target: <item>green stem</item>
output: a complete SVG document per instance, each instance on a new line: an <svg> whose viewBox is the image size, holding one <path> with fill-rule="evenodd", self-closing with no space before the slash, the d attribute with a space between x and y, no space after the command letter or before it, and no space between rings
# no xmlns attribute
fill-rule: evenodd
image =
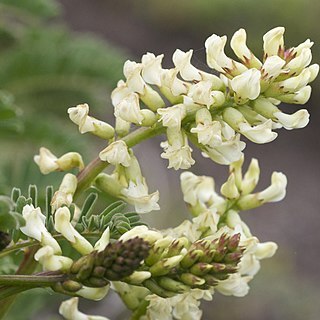
<svg viewBox="0 0 320 320"><path fill-rule="evenodd" d="M58 282L65 280L66 276L65 274L56 274L50 275L0 275L0 285L14 286L25 287L46 287L50 286L55 283ZM0 292L0 299L2 298L1 291Z"/></svg>
<svg viewBox="0 0 320 320"><path fill-rule="evenodd" d="M73 199L75 199L87 188L88 188L97 175L103 171L109 164L108 162L101 161L99 157L90 162L78 175L78 184L76 192ZM128 147L132 147L144 140L158 135L163 133L166 129L161 123L157 123L152 127L145 128L147 127L140 128L132 132L126 136L121 139L126 143Z"/></svg>

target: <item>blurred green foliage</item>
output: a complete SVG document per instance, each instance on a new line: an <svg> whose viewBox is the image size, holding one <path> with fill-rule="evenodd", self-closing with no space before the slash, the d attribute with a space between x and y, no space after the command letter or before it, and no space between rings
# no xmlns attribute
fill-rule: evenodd
<svg viewBox="0 0 320 320"><path fill-rule="evenodd" d="M32 159L34 154L38 152L39 147L45 144L59 154L69 151L78 151L82 153L85 159L92 153L95 147L87 137L81 137L76 128L68 119L66 111L68 107L80 103L86 102L94 106L95 112L106 118L112 114L112 108L106 106L106 99L122 74L122 66L125 59L123 53L105 42L90 35L77 35L70 32L53 19L61 12L60 7L56 1L40 0L0 0L0 134L0 145L2 150L7 150L2 155L0 161L0 193L7 193L15 185L26 189L28 183L37 183L40 179L40 174Z"/></svg>

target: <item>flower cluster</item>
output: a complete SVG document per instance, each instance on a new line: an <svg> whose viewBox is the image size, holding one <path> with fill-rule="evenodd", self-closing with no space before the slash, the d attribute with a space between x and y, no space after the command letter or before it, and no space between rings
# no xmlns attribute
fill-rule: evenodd
<svg viewBox="0 0 320 320"><path fill-rule="evenodd" d="M70 170L76 167L83 171L77 176L67 172L51 201L52 229L67 241L82 257L74 262L71 258L62 256L62 250L56 238L47 229L46 218L39 209L27 204L21 212L27 224L19 229L26 235L38 241L41 246L34 257L46 270L64 272L66 279L52 286L55 291L96 300L103 298L109 290L109 283L133 312L138 312L142 319L189 319L200 319L202 313L199 309L200 299L211 300L214 292L241 297L248 293L249 283L260 269L260 260L274 256L278 246L272 242L260 243L240 217L240 211L253 209L267 203L282 200L286 193L287 178L280 172L273 172L270 186L261 191L256 192L260 171L257 159L253 159L245 173L242 171L244 142L240 140L241 135L256 143L268 143L277 137L275 130L283 127L288 130L305 127L309 120L308 110L302 109L290 114L283 113L278 107L280 103L305 104L311 95L310 83L316 78L320 67L316 64L310 65L312 41L308 40L296 47L284 48L284 28L278 26L263 36L263 56L259 60L246 45L246 32L241 28L231 38L231 47L239 61L225 55L226 36L211 35L205 42L207 65L219 75L200 70L191 63L193 51L176 50L172 57L174 68L162 69L163 55L144 54L140 62L126 61L123 71L126 80L120 80L111 96L116 121L114 127L89 115L89 106L85 103L68 109L70 120L78 125L80 133L89 132L109 142L96 158L85 168L80 154L71 152L59 158L43 147L34 159L42 173ZM76 229L81 215L74 202L76 193L92 185L107 194L121 199L134 206L138 214L160 209L158 203L159 191L149 194L147 182L131 147L143 140L164 133L167 139L160 144L163 149L161 157L169 161L168 168L188 169L195 163L189 142L200 149L203 155L218 163L230 165L229 177L217 193L213 177L197 176L190 172L182 172L180 179L184 199L193 217L176 227L160 231L139 225L127 225L118 233L119 241L110 244L110 229L87 216L82 221L98 224L101 238L94 244ZM62 304L60 311L65 318L99 319L94 316L87 316L78 311L76 298ZM101 172L109 164L114 168L110 174ZM101 213L103 221L114 218ZM131 132L132 127L141 127Z"/></svg>
<svg viewBox="0 0 320 320"><path fill-rule="evenodd" d="M242 28L234 34L231 40L231 46L240 63L226 56L224 50L227 38L213 35L205 41L208 66L220 73L219 77L198 69L191 64L192 50L185 52L178 49L173 54L174 69L163 69L161 65L163 55L156 56L150 53L144 55L140 63L127 61L124 66L125 82L121 80L111 95L117 121L116 130L120 136L129 131L131 123L141 126L152 126L158 119L167 130L167 141L160 143L164 150L161 157L169 160L169 168L188 169L194 162L188 142L188 138L201 149L204 155L221 164L229 164L239 159L245 144L238 139L240 134L257 143L265 143L274 140L277 134L271 130L283 127L287 129L301 128L307 125L309 118L308 112L303 109L290 115L282 112L277 106L280 102L299 104L307 103L312 89L308 84L314 80L318 73L320 67L316 64L309 66L312 57L310 48L314 43L308 40L296 47L285 49L283 40L284 28L278 27L267 32L263 38L264 55L260 61L246 46L246 31Z"/></svg>

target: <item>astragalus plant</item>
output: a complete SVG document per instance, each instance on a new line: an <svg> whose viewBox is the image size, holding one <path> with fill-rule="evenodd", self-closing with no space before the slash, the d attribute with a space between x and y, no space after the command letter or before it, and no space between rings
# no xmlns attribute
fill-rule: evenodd
<svg viewBox="0 0 320 320"><path fill-rule="evenodd" d="M199 308L201 299L211 300L215 292L241 297L249 292L249 283L260 269L260 260L272 257L278 248L275 242L260 242L241 218L241 211L256 208L266 203L283 200L286 192L287 178L282 172L273 172L269 188L256 191L260 172L258 160L252 159L248 168L243 170L245 142L241 141L242 136L257 144L272 142L277 136L277 130L283 128L288 130L305 127L309 120L309 112L303 109L287 114L281 111L280 102L302 105L308 101L311 93L310 83L316 78L320 66L311 63L313 42L309 40L295 47L284 47L284 27L276 27L263 36L263 57L256 57L246 45L246 31L240 28L232 37L231 46L238 60L228 57L224 51L227 39L214 34L206 40L205 45L208 65L212 72L201 71L191 64L193 51L176 50L172 57L174 68L162 69L163 55L145 54L139 62L127 61L124 65L125 80L120 80L111 95L115 118L115 126L90 115L89 106L85 103L68 109L69 117L78 127L81 134L90 133L102 139L105 146L90 163L85 164L80 154L73 151L58 157L43 146L33 159L43 174L59 171L66 171L58 190L48 186L46 190L46 203L42 208L37 205L37 187L31 184L28 196L23 196L19 188L13 188L11 197L1 196L1 259L8 259L23 249L23 255L17 263L15 273L0 275L1 316L3 316L18 293L37 287L48 287L55 291L73 297L61 304L59 312L66 319L108 319L100 316L88 316L78 310L78 297L96 300L104 299L110 289L117 292L132 313L132 319L200 319L202 314ZM180 177L183 196L189 210L190 219L164 230L158 230L141 222L140 215L155 210L161 210L158 203L159 191L150 192L145 177L133 150L134 145L157 135L163 136L161 157L167 160L169 169L188 169L195 163L189 143L206 157L219 164L229 166L229 176L217 192L213 177L195 175L189 171L183 171ZM94 205L99 195L104 194L119 199L103 209ZM135 212L124 211L126 202L134 207ZM107 166L113 167L107 173L103 172Z"/></svg>

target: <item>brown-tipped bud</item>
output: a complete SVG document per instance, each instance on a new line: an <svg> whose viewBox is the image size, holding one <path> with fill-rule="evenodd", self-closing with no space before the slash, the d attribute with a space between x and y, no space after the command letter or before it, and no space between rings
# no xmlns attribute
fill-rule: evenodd
<svg viewBox="0 0 320 320"><path fill-rule="evenodd" d="M4 249L8 246L11 241L11 238L9 234L5 232L0 231L0 251Z"/></svg>
<svg viewBox="0 0 320 320"><path fill-rule="evenodd" d="M228 251L229 250L225 247L218 247L213 258L213 259L215 262L219 262L223 261L223 260L225 256Z"/></svg>
<svg viewBox="0 0 320 320"><path fill-rule="evenodd" d="M184 257L181 262L181 267L185 269L189 268L201 258L204 254L203 250L195 249L193 250L188 252Z"/></svg>
<svg viewBox="0 0 320 320"><path fill-rule="evenodd" d="M224 264L220 263L212 263L211 266L212 266L211 273L219 273L225 270L226 268L226 266Z"/></svg>
<svg viewBox="0 0 320 320"><path fill-rule="evenodd" d="M82 284L78 282L71 280L67 280L63 282L62 281L61 285L63 289L69 292L75 292L81 289L82 288Z"/></svg>
<svg viewBox="0 0 320 320"><path fill-rule="evenodd" d="M241 234L239 233L237 234L236 234L231 237L230 238L228 242L228 246L227 244L228 250L233 252L234 251L238 248L240 240Z"/></svg>
<svg viewBox="0 0 320 320"><path fill-rule="evenodd" d="M180 275L180 280L187 285L193 288L201 286L204 284L205 284L206 280L191 273L184 273Z"/></svg>
<svg viewBox="0 0 320 320"><path fill-rule="evenodd" d="M171 257L177 255L179 255L182 249L184 248L188 248L190 244L189 240L187 238L183 237L176 239L173 241L172 242L168 248L168 252L166 253L166 257Z"/></svg>
<svg viewBox="0 0 320 320"><path fill-rule="evenodd" d="M191 273L198 276L202 276L210 272L213 268L214 267L210 264L200 262L195 264L190 268Z"/></svg>
<svg viewBox="0 0 320 320"><path fill-rule="evenodd" d="M232 252L227 254L226 254L224 258L224 262L227 263L238 263L240 260L242 256L242 252Z"/></svg>
<svg viewBox="0 0 320 320"><path fill-rule="evenodd" d="M204 255L199 258L199 262L210 263L213 261L213 258L216 253L216 250L214 249L210 250L208 250L204 252Z"/></svg>

